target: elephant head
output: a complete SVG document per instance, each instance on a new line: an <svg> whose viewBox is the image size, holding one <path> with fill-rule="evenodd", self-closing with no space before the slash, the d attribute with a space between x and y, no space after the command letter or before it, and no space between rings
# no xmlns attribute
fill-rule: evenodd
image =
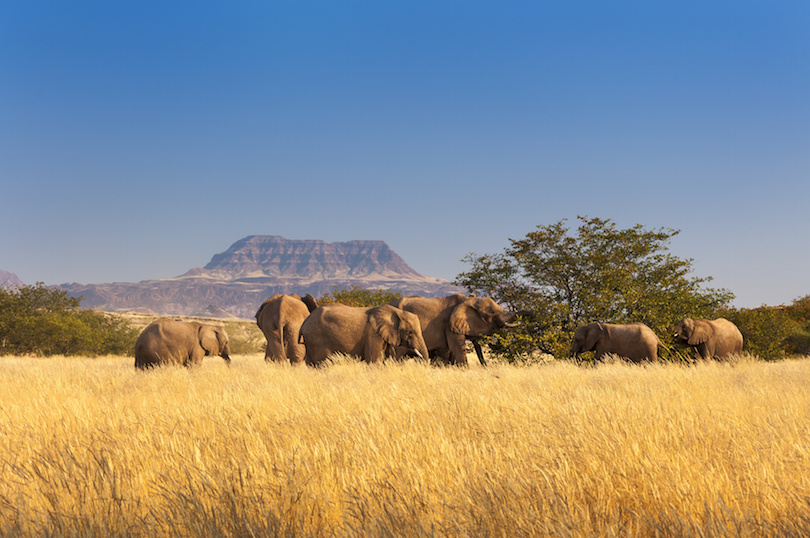
<svg viewBox="0 0 810 538"><path fill-rule="evenodd" d="M720 359L742 351L744 340L742 333L734 323L724 318L718 318L713 320L685 318L675 325L675 339L694 347L703 359L715 358Z"/></svg>
<svg viewBox="0 0 810 538"><path fill-rule="evenodd" d="M601 323L596 322L580 327L575 331L570 354L575 357L584 352L593 351L599 341L602 337L605 329Z"/></svg>
<svg viewBox="0 0 810 538"><path fill-rule="evenodd" d="M675 325L675 338L690 345L695 346L699 344L706 343L712 336L714 332L713 326L705 320L697 320L690 318L684 318Z"/></svg>
<svg viewBox="0 0 810 538"><path fill-rule="evenodd" d="M481 298L471 297L460 304L454 309L450 317L450 328L454 333L472 337L489 334L495 330L504 327L516 327L515 321L521 313L508 311L499 306L494 300L488 297Z"/></svg>
<svg viewBox="0 0 810 538"><path fill-rule="evenodd" d="M368 328L372 335L367 335L366 343L368 347L366 351L367 358L374 356L387 355L389 351L397 347L404 347L414 351L420 358L427 359L429 355L423 336L418 316L414 314L389 305L385 305L372 308L368 311ZM373 335L377 335L376 339Z"/></svg>
<svg viewBox="0 0 810 538"><path fill-rule="evenodd" d="M318 307L316 299L312 295L308 293L301 299L303 303L304 302L308 309L310 313Z"/></svg>
<svg viewBox="0 0 810 538"><path fill-rule="evenodd" d="M205 351L205 356L214 355L218 355L222 357L228 365L231 361L230 354L229 339L227 333L222 329L208 325L200 325L197 334L200 345Z"/></svg>

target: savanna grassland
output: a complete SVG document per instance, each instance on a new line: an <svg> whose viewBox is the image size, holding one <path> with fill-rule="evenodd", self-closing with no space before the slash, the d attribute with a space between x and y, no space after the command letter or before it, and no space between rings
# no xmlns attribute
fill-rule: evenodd
<svg viewBox="0 0 810 538"><path fill-rule="evenodd" d="M147 372L134 371L132 358L0 358L0 534L49 536L416 536L567 536L810 535L810 361L802 358L769 363L746 358L724 363L633 365L617 363L586 367L560 361L526 367L436 368L410 362L371 367L346 360L318 370L265 364L260 354L235 356L229 369L220 359L208 358L199 369L165 368Z"/></svg>

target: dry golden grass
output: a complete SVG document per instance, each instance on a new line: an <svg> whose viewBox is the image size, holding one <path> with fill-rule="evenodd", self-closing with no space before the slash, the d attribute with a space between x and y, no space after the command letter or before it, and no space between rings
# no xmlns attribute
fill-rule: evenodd
<svg viewBox="0 0 810 538"><path fill-rule="evenodd" d="M608 364L589 369L561 361L532 367L433 368L412 362L372 367L344 360L320 370L265 364L259 355L235 357L229 369L218 359L207 359L199 369L168 368L136 373L130 359L0 358L0 535L272 536L568 536L809 535L810 524L810 361L702 363L693 366Z"/></svg>

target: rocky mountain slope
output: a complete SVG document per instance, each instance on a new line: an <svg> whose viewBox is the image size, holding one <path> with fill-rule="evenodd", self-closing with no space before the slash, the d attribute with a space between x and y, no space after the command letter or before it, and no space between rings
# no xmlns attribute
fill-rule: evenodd
<svg viewBox="0 0 810 538"><path fill-rule="evenodd" d="M16 274L6 271L0 269L0 288L11 290L15 289L24 285L24 283L18 278Z"/></svg>
<svg viewBox="0 0 810 538"><path fill-rule="evenodd" d="M204 315L210 317L233 317L252 318L265 298L277 293L311 293L317 297L337 289L358 286L369 289L387 289L409 295L435 296L463 291L448 281L418 274L383 241L355 241L330 243L316 240L290 240L277 236L249 236L236 242L226 251L215 255L206 266L194 268L173 279L143 281L138 283L78 284L64 284L59 287L74 296L83 295L82 307L111 311L123 311L178 315Z"/></svg>

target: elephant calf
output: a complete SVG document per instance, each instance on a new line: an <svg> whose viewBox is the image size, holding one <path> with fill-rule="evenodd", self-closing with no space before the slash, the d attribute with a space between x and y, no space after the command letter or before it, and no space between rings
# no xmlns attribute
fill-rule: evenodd
<svg viewBox="0 0 810 538"><path fill-rule="evenodd" d="M743 336L737 326L732 322L724 318L719 318L714 320L685 318L675 325L675 336L676 340L683 342L695 348L703 359L715 358L720 359L732 354L741 353L743 345Z"/></svg>
<svg viewBox="0 0 810 538"><path fill-rule="evenodd" d="M658 346L663 346L659 339L649 327L641 323L619 324L593 323L576 329L571 349L571 355L576 357L581 352L594 351L596 360L602 360L607 354L613 354L638 362L645 360L658 361Z"/></svg>
<svg viewBox="0 0 810 538"><path fill-rule="evenodd" d="M147 326L138 338L135 345L135 367L141 369L168 364L181 364L185 366L198 365L202 362L203 357L209 355L220 355L229 365L230 359L229 339L225 329L195 322L187 322L176 320L160 319Z"/></svg>

